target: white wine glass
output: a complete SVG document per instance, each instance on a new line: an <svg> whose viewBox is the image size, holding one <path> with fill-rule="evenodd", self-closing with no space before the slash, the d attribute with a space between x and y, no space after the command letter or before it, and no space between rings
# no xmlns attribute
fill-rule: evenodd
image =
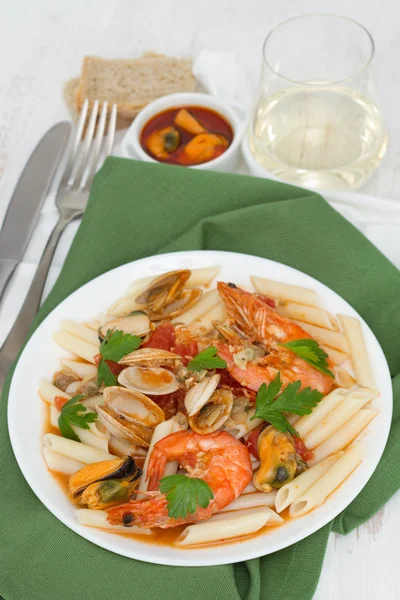
<svg viewBox="0 0 400 600"><path fill-rule="evenodd" d="M259 92L249 129L249 142L251 151L257 161L275 177L301 186L329 190L348 190L357 189L364 185L377 169L385 153L387 145L387 133L377 102L371 69L374 53L374 43L372 37L364 27L351 19L329 14L311 14L293 18L282 23L269 33L263 45L263 60Z"/></svg>

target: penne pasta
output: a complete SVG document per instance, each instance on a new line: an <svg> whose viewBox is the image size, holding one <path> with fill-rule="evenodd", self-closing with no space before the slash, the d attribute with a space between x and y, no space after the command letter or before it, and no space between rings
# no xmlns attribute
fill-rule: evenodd
<svg viewBox="0 0 400 600"><path fill-rule="evenodd" d="M85 326L90 329L96 332L97 335L99 329L101 325L101 323L99 319L95 319L84 323Z"/></svg>
<svg viewBox="0 0 400 600"><path fill-rule="evenodd" d="M378 395L377 391L366 388L359 388L350 392L345 399L336 409L329 413L327 417L307 434L303 439L304 442L308 448L312 449L320 445L341 427L367 403Z"/></svg>
<svg viewBox="0 0 400 600"><path fill-rule="evenodd" d="M308 463L313 465L326 458L334 453L343 449L351 443L359 435L378 413L379 411L372 409L361 409L350 419L334 434L324 442L313 450L314 458Z"/></svg>
<svg viewBox="0 0 400 600"><path fill-rule="evenodd" d="M103 510L96 510L86 509L79 509L74 513L78 521L81 525L95 527L108 530L109 531L114 531L120 533L149 535L152 533L150 529L141 528L133 526L131 527L127 527L123 525L113 525L108 522L107 517L107 512Z"/></svg>
<svg viewBox="0 0 400 600"><path fill-rule="evenodd" d="M243 490L242 494L246 494L256 492L258 492L257 487L256 489L252 481L246 486L247 487Z"/></svg>
<svg viewBox="0 0 400 600"><path fill-rule="evenodd" d="M321 423L327 416L329 414L341 404L349 393L349 390L340 388L333 391L320 401L310 414L301 417L296 423L296 429L302 439L315 427Z"/></svg>
<svg viewBox="0 0 400 600"><path fill-rule="evenodd" d="M94 410L96 406L100 406L104 404L104 398L103 394L95 394L97 395L90 396L80 402L82 404L87 408L89 409L93 409Z"/></svg>
<svg viewBox="0 0 400 600"><path fill-rule="evenodd" d="M72 424L71 426L74 432L78 437L81 442L98 449L108 454L108 443L110 436L106 430L102 431L98 427L102 425L98 421L89 424L89 429L83 429ZM53 427L59 428L58 421L61 414L54 405L50 405L50 422Z"/></svg>
<svg viewBox="0 0 400 600"><path fill-rule="evenodd" d="M118 456L122 456L129 455L133 457L138 457L145 458L148 451L126 440L123 440L111 434L108 446L110 452Z"/></svg>
<svg viewBox="0 0 400 600"><path fill-rule="evenodd" d="M224 321L226 317L226 310L224 304L220 302L216 305L209 311L203 315L198 319L190 324L189 328L190 332L193 336L203 336L211 332L214 328L214 321Z"/></svg>
<svg viewBox="0 0 400 600"><path fill-rule="evenodd" d="M68 320L63 320L60 324L60 330L71 334L72 335L90 343L94 345L98 345L99 341L97 331L96 332L91 329L83 324Z"/></svg>
<svg viewBox="0 0 400 600"><path fill-rule="evenodd" d="M281 300L285 300L316 307L320 307L320 302L317 293L313 290L285 283L270 280L254 276L251 276L251 280L257 292L264 295Z"/></svg>
<svg viewBox="0 0 400 600"><path fill-rule="evenodd" d="M375 388L375 384L362 330L360 321L355 318L343 315L337 315L342 326L343 330L350 352L351 358L356 376L357 381L360 385L371 388Z"/></svg>
<svg viewBox="0 0 400 600"><path fill-rule="evenodd" d="M335 491L356 468L363 459L363 449L361 443L356 443L345 451L339 459L325 474L290 506L289 513L290 517L300 517L323 503L331 493Z"/></svg>
<svg viewBox="0 0 400 600"><path fill-rule="evenodd" d="M39 382L38 393L41 398L45 401L51 404L54 404L55 397L58 396L68 399L71 399L71 396L65 392L64 392L55 386L46 379L42 378Z"/></svg>
<svg viewBox="0 0 400 600"><path fill-rule="evenodd" d="M218 514L205 521L186 527L181 534L175 543L179 546L188 546L209 543L240 536L249 535L259 530L266 525L271 516L271 510L267 507L263 507L244 510L231 513Z"/></svg>
<svg viewBox="0 0 400 600"><path fill-rule="evenodd" d="M43 447L43 454L47 465L49 469L55 471L69 475L71 475L80 469L85 466L84 463L80 462L68 457L62 455L55 452L49 448Z"/></svg>
<svg viewBox="0 0 400 600"><path fill-rule="evenodd" d="M60 359L61 364L81 379L83 379L86 377L91 377L97 375L97 368L95 365L88 363L74 360L65 358Z"/></svg>
<svg viewBox="0 0 400 600"><path fill-rule="evenodd" d="M147 474L148 465L153 448L156 443L165 437L175 432L183 430L187 428L187 422L184 421L181 415L177 415L163 422L156 426L152 437L143 468L143 470L138 489L140 491L147 491L148 487ZM164 476L175 474L178 469L178 462L174 461L167 464L164 471Z"/></svg>
<svg viewBox="0 0 400 600"><path fill-rule="evenodd" d="M334 365L340 365L344 362L349 358L348 354L321 344L320 345L321 349L325 351L328 355L329 358Z"/></svg>
<svg viewBox="0 0 400 600"><path fill-rule="evenodd" d="M342 367L334 367L333 372L335 376L334 380L336 385L342 388L351 388L357 383L353 376L345 369Z"/></svg>
<svg viewBox="0 0 400 600"><path fill-rule="evenodd" d="M49 448L55 452L86 464L92 464L92 463L115 458L115 456L83 443L68 439L54 434L46 433L43 437L43 441L44 447Z"/></svg>
<svg viewBox="0 0 400 600"><path fill-rule="evenodd" d="M77 380L79 381L74 381L68 385L68 386L65 391L65 392L71 396L77 395L76 394L78 389L81 384L81 380Z"/></svg>
<svg viewBox="0 0 400 600"><path fill-rule="evenodd" d="M320 308L292 302L280 301L276 308L276 311L283 316L301 321L327 329L334 331L339 331L338 323L335 317L327 311Z"/></svg>
<svg viewBox="0 0 400 600"><path fill-rule="evenodd" d="M186 288L207 286L211 283L218 273L221 267L218 265L214 266L201 268L191 270L191 274L186 284Z"/></svg>
<svg viewBox="0 0 400 600"><path fill-rule="evenodd" d="M172 320L172 324L182 324L188 326L194 321L200 318L203 314L209 312L215 305L222 303L217 290L211 290L202 295L198 301L191 307L186 311Z"/></svg>
<svg viewBox="0 0 400 600"><path fill-rule="evenodd" d="M275 503L276 491L273 491L268 493L260 492L250 493L242 495L237 498L226 507L220 511L220 513L234 511L262 506L274 507Z"/></svg>
<svg viewBox="0 0 400 600"><path fill-rule="evenodd" d="M275 498L275 507L277 512L280 513L307 491L310 487L320 479L342 455L344 453L338 453L330 457L315 465L296 477L290 482L279 489Z"/></svg>
<svg viewBox="0 0 400 600"><path fill-rule="evenodd" d="M81 358L82 358L95 365L94 357L99 353L99 343L96 345L83 340L69 333L62 331L60 331L53 334L53 338L57 345Z"/></svg>
<svg viewBox="0 0 400 600"><path fill-rule="evenodd" d="M303 322L296 319L292 320L299 325L303 329L312 336L315 340L321 344L331 347L344 353L349 353L348 346L345 336L339 332L333 331Z"/></svg>

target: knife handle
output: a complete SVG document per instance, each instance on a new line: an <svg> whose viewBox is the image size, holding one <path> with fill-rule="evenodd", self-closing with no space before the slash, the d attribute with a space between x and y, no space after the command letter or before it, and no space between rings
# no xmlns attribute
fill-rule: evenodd
<svg viewBox="0 0 400 600"><path fill-rule="evenodd" d="M18 261L8 260L0 260L0 301L2 297L7 284L11 277L14 271Z"/></svg>
<svg viewBox="0 0 400 600"><path fill-rule="evenodd" d="M14 324L3 346L0 351L0 390L2 387L7 373L22 347L34 319L40 306L40 302L47 276L58 241L62 233L66 226L77 214L76 213L68 216L61 215L47 243L44 251L25 300Z"/></svg>

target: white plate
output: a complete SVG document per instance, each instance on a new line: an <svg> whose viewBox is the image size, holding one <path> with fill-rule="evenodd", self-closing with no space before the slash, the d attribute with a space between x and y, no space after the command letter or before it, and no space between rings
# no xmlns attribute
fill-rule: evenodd
<svg viewBox="0 0 400 600"><path fill-rule="evenodd" d="M381 395L372 404L381 410L369 427L363 463L323 505L307 515L254 539L224 545L223 549L216 547L191 550L148 544L143 536L143 542L81 526L76 520L73 507L47 469L42 455L41 438L43 431L43 405L37 394L38 379L51 376L58 368L58 358L65 353L52 341L52 333L57 330L61 319L89 320L107 308L136 278L180 268L196 268L214 265L223 265L217 279L249 285L249 275L254 274L314 289L322 298L327 309L334 313L340 313L360 317L346 301L324 285L307 275L280 263L252 256L225 252L203 251L189 251L155 256L124 265L100 276L79 289L63 301L40 325L24 349L14 373L9 396L8 419L10 436L16 459L29 485L45 506L68 527L83 537L102 547L125 556L148 562L169 565L194 566L218 565L237 562L265 555L286 547L310 535L334 518L356 497L374 472L386 444L392 416L392 391L389 370L382 350L373 333L362 319L362 326L374 371L374 376Z"/></svg>

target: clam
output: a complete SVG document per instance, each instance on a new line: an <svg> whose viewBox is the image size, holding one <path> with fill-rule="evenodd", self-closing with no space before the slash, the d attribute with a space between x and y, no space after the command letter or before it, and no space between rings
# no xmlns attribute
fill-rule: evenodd
<svg viewBox="0 0 400 600"><path fill-rule="evenodd" d="M150 367L167 366L175 366L176 361L181 361L182 357L177 354L168 351L155 348L140 348L125 356L119 361L119 364L130 366L136 366L138 365Z"/></svg>
<svg viewBox="0 0 400 600"><path fill-rule="evenodd" d="M206 377L187 392L185 399L185 406L188 413L190 427L194 431L201 434L209 434L221 427L229 417L233 404L233 395L229 390L221 389L216 389L220 380L220 376L216 374L210 377Z"/></svg>
<svg viewBox="0 0 400 600"><path fill-rule="evenodd" d="M190 269L183 270L173 271L164 274L152 281L150 285L135 299L136 303L146 305L145 310L151 320L156 321L164 319L171 319L177 316L194 304L203 292L199 288L194 288L183 290L184 286L191 274Z"/></svg>
<svg viewBox="0 0 400 600"><path fill-rule="evenodd" d="M295 476L297 468L296 452L292 436L277 430L273 426L269 425L260 433L258 440L258 451L261 463L260 467L253 476L253 485L259 490L264 492L268 492L281 487L292 480Z"/></svg>
<svg viewBox="0 0 400 600"><path fill-rule="evenodd" d="M123 370L118 377L118 382L127 388L141 392L144 394L159 395L169 394L175 391L179 388L179 384L174 373L167 369L162 367L131 366Z"/></svg>
<svg viewBox="0 0 400 600"><path fill-rule="evenodd" d="M79 382L79 377L72 373L72 371L68 372L64 371L65 370L60 370L54 374L53 379L53 385L62 391L66 391L70 384L75 382Z"/></svg>
<svg viewBox="0 0 400 600"><path fill-rule="evenodd" d="M99 329L99 335L103 340L106 336L108 331L119 330L125 333L142 337L146 336L151 330L151 324L149 316L143 311L139 310L133 312L126 316L122 316L105 322Z"/></svg>
<svg viewBox="0 0 400 600"><path fill-rule="evenodd" d="M233 394L229 390L221 389L216 389L200 410L194 415L189 417L189 424L191 429L197 433L205 435L213 432L220 428L226 422L230 415L233 403Z"/></svg>
<svg viewBox="0 0 400 600"><path fill-rule="evenodd" d="M103 461L87 465L72 475L69 480L69 488L72 500L81 504L85 504L92 509L102 509L117 505L128 501L132 495L133 491L137 486L142 473L131 456L125 456L111 460Z"/></svg>
<svg viewBox="0 0 400 600"><path fill-rule="evenodd" d="M137 391L117 386L111 386L104 389L104 395L105 401L103 406L95 406L100 420L112 435L144 448L148 447L155 427L165 420L164 412L158 405L145 395Z"/></svg>
<svg viewBox="0 0 400 600"><path fill-rule="evenodd" d="M86 397L97 395L99 392L98 378L97 375L85 377L79 384L76 389L76 394L82 395Z"/></svg>

